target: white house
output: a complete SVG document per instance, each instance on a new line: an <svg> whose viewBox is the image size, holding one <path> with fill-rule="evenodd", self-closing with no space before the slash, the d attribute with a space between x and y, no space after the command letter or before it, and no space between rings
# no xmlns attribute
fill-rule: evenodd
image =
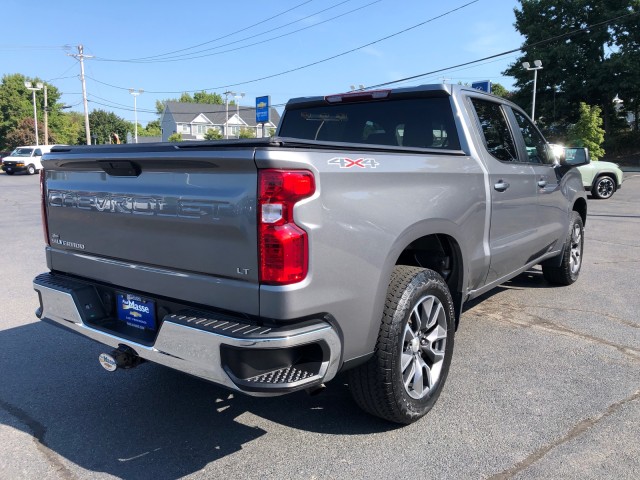
<svg viewBox="0 0 640 480"><path fill-rule="evenodd" d="M167 141L169 136L179 132L184 140L203 140L207 131L213 129L219 131L224 137L226 128L228 138L238 138L241 128L253 130L258 138L263 136L262 125L256 123L256 108L229 105L228 118L227 117L226 105L195 103L167 102L161 116L160 123L162 135L162 141ZM280 116L276 109L271 107L270 122L265 125L265 136L269 136L280 120Z"/></svg>

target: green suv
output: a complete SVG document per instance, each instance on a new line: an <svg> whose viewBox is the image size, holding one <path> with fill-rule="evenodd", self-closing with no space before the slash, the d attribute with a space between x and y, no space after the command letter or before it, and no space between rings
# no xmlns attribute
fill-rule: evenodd
<svg viewBox="0 0 640 480"><path fill-rule="evenodd" d="M582 176L582 181L586 191L590 191L594 198L601 199L609 199L616 191L622 187L623 179L623 173L617 164L605 161L591 161L588 150L584 148L576 148L568 147L564 148L558 145L550 145L557 156L565 155L568 162L573 163L574 157L575 161L584 160L583 156L586 156L587 164L577 167Z"/></svg>

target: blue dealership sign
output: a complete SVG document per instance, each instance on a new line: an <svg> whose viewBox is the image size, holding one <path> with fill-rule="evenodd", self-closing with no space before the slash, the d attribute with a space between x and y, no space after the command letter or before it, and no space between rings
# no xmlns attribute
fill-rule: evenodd
<svg viewBox="0 0 640 480"><path fill-rule="evenodd" d="M491 93L491 81L488 80L484 81L472 82L472 88L480 90L489 93Z"/></svg>
<svg viewBox="0 0 640 480"><path fill-rule="evenodd" d="M264 96L260 97L256 97L256 123L268 123L270 120L270 96Z"/></svg>

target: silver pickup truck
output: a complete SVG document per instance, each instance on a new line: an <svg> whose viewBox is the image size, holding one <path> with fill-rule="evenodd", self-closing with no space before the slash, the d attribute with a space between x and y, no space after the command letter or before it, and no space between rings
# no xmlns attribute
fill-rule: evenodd
<svg viewBox="0 0 640 480"><path fill-rule="evenodd" d="M540 263L547 282L563 285L573 284L580 272L587 204L580 175L567 160L556 160L544 138L520 108L500 98L460 86L436 85L293 99L287 105L275 137L257 140L79 147L57 147L43 160L42 203L48 271L33 280L40 301L37 317L114 348L99 357L105 369L132 368L146 359L251 395L277 395L299 390L317 391L340 372L349 370L348 382L355 400L365 411L394 422L409 423L421 418L435 403L445 383L453 353L454 336L464 303Z"/></svg>

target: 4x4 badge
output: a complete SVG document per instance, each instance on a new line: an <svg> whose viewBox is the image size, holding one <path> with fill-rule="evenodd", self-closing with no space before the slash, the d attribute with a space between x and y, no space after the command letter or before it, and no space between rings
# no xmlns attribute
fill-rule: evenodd
<svg viewBox="0 0 640 480"><path fill-rule="evenodd" d="M373 158L361 158L353 159L346 157L335 157L328 160L328 165L337 165L343 169L348 169L353 167L364 168L375 168L380 164Z"/></svg>

